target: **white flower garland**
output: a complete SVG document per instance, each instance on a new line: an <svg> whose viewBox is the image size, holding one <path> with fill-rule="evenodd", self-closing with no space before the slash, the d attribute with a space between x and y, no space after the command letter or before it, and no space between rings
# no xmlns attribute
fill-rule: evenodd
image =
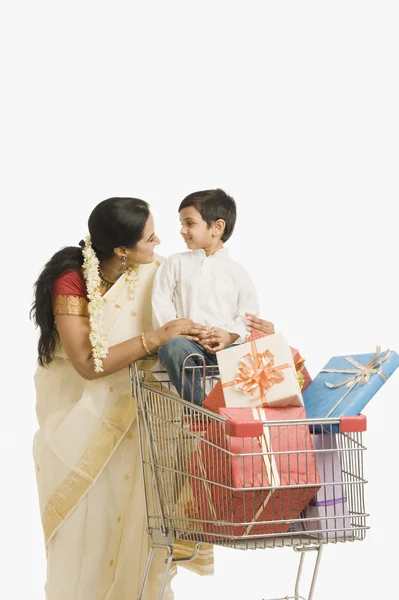
<svg viewBox="0 0 399 600"><path fill-rule="evenodd" d="M126 280L128 283L128 296L129 300L133 300L135 295L135 290L139 284L139 265L135 265L128 268L126 276Z"/></svg>
<svg viewBox="0 0 399 600"><path fill-rule="evenodd" d="M85 246L82 252L84 257L83 268L83 272L86 283L89 302L88 307L90 323L90 341L92 346L95 369L96 372L103 372L103 359L108 355L108 342L103 327L102 309L104 300L100 292L101 281L98 270L99 265L99 261L92 247L90 235L85 238Z"/></svg>
<svg viewBox="0 0 399 600"><path fill-rule="evenodd" d="M90 324L90 333L89 337L92 346L94 363L96 372L103 372L103 360L108 354L109 344L103 326L103 310L104 300L100 292L101 282L99 271L99 261L92 247L89 234L85 239L85 246L82 252L84 258L83 267L83 272L86 283L89 301L88 308ZM139 284L139 265L135 265L127 270L126 277L128 284L128 298L133 301L135 290Z"/></svg>

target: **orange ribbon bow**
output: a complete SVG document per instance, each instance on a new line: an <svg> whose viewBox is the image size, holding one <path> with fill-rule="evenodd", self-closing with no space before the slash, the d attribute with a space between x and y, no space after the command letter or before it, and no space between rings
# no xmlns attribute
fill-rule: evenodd
<svg viewBox="0 0 399 600"><path fill-rule="evenodd" d="M266 392L275 384L280 383L285 379L282 370L291 366L289 363L275 366L274 355L267 349L262 353L258 352L255 341L251 341L251 352L242 357L240 361L237 377L233 381L227 382L222 385L223 388L235 385L241 390L253 396L259 387L262 407L268 407L266 400Z"/></svg>

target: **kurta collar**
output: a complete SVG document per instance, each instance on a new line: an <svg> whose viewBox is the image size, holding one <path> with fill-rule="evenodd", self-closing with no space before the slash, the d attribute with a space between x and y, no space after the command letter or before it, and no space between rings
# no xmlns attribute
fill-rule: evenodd
<svg viewBox="0 0 399 600"><path fill-rule="evenodd" d="M204 249L196 249L192 250L193 255L199 258L223 258L228 256L228 248L224 247L222 247L214 253L214 254L207 257Z"/></svg>

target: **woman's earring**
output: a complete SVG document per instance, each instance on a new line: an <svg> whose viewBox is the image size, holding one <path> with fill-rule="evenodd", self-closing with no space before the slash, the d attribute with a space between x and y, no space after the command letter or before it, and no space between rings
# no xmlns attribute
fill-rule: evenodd
<svg viewBox="0 0 399 600"><path fill-rule="evenodd" d="M119 270L119 271L124 272L127 270L127 266L126 257L127 256L123 255L121 257L121 266Z"/></svg>

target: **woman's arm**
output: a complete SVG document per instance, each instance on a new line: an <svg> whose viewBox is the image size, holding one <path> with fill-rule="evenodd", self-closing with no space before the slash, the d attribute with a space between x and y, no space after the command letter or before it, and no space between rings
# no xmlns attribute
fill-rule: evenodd
<svg viewBox="0 0 399 600"><path fill-rule="evenodd" d="M134 361L144 357L147 353L144 347L140 336L136 336L109 348L108 355L103 361L103 371L99 373L95 371L91 345L89 337L90 331L90 323L87 317L71 315L56 315L55 320L59 336L66 353L74 368L84 379L92 380L112 374L126 367ZM198 335L206 328L193 322L189 319L177 319L168 323L163 327L153 331L145 333L145 340L149 351L154 351L168 340L183 334Z"/></svg>

